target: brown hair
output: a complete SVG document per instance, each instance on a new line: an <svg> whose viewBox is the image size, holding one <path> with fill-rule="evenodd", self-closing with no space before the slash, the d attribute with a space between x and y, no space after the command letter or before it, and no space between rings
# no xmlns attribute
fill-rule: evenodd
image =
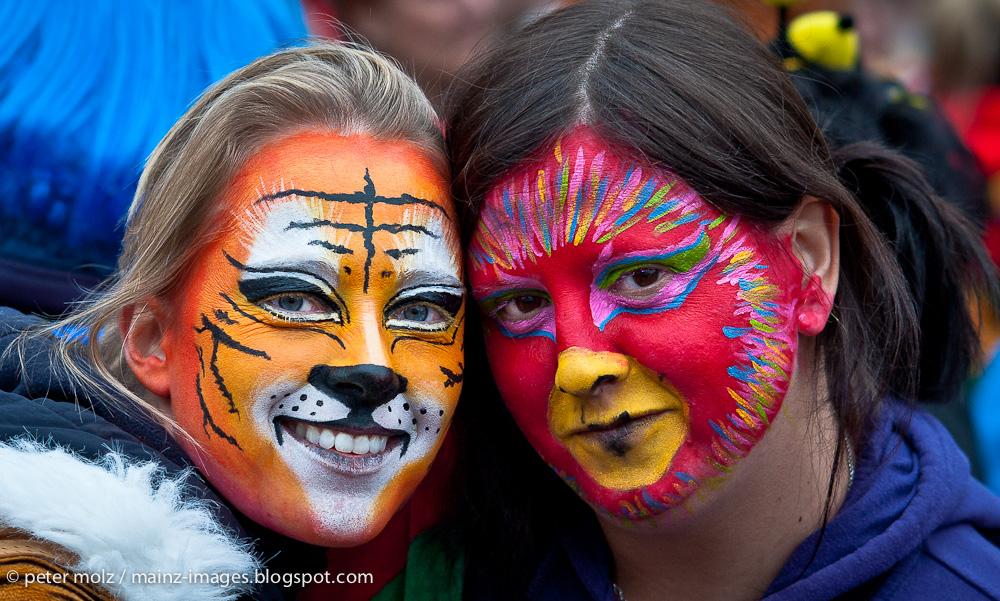
<svg viewBox="0 0 1000 601"><path fill-rule="evenodd" d="M345 134L364 133L378 139L405 140L420 147L443 173L447 173L441 129L436 114L416 83L387 58L362 46L320 43L274 53L228 75L205 92L169 131L148 159L127 217L122 254L106 289L84 301L70 317L26 336L81 330L86 336L58 336L53 348L54 362L77 385L101 391L125 410L145 410L176 435L180 433L170 419L140 398L145 392L122 359L122 343L117 322L122 309L150 297L168 298L180 287L192 261L212 238L219 221L216 200L241 165L267 142L305 130L324 129Z"/></svg>
<svg viewBox="0 0 1000 601"><path fill-rule="evenodd" d="M951 395L965 377L975 352L975 334L960 291L969 288L974 270L983 267L971 227L956 211L938 201L913 163L874 144L851 145L831 152L806 107L772 54L719 8L692 2L666 1L584 2L557 12L529 26L481 58L450 110L448 140L455 175L454 194L463 211L463 232L470 233L487 190L502 174L582 122L616 147L632 149L638 160L670 169L718 208L770 228L784 222L805 194L826 200L840 216L841 260L840 284L830 323L817 338L819 362L826 374L827 395L847 433L857 441L865 423L886 394L913 399L924 389ZM892 245L905 236L916 236L918 249L936 268L922 273L955 300L941 309L965 319L943 344L960 357L944 372L918 371L921 350L919 325L921 293L910 288ZM886 212L905 205L907 214L898 219L887 219ZM881 232L871 218L886 223Z"/></svg>
<svg viewBox="0 0 1000 601"><path fill-rule="evenodd" d="M951 399L957 394L977 353L977 337L963 293L993 276L972 227L954 209L938 200L913 162L867 141L831 150L776 58L720 7L679 0L621 1L583 1L539 19L480 57L460 79L468 84L453 93L448 120L448 145L455 179L453 189L468 240L487 191L505 172L528 159L582 123L616 148L632 150L635 160L669 169L721 210L770 229L788 219L805 194L825 200L840 215L840 282L829 323L817 338L814 369L819 371L817 399L832 405L841 431L861 447L866 429L887 397ZM512 564L530 563L530 550L553 520L542 515L550 505L572 512L571 494L536 458L533 472L524 441L510 431L488 434L489 429L513 428L509 415L481 404L460 407L470 427L456 420L459 436L465 428L479 438L504 439L502 452L480 443L469 446L482 465L465 468L465 512L456 516L459 527L477 533L470 543L470 566L502 561L484 551L476 562L476 540L490 539L493 547L518 549ZM920 321L945 320L948 326L922 337ZM468 364L482 348L471 327L467 337ZM476 378L467 374L467 386L478 386ZM838 443L836 465L845 451ZM544 508L535 501L545 495ZM509 572L503 581L518 579Z"/></svg>

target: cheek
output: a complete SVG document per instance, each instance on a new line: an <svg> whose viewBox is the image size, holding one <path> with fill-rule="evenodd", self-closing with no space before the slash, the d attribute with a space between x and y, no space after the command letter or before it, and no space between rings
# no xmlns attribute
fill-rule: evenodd
<svg viewBox="0 0 1000 601"><path fill-rule="evenodd" d="M548 399L555 377L557 362L557 355L553 342L545 337L512 338L500 333L497 327L487 317L485 326L486 338L486 348L490 366L500 393L512 415L530 440L535 440L550 437L546 416Z"/></svg>
<svg viewBox="0 0 1000 601"><path fill-rule="evenodd" d="M459 343L446 346L414 343L408 347L398 346L393 355L393 362L398 373L407 379L407 396L418 399L433 409L445 426L449 423L459 398L464 380L464 354ZM461 330L455 339L461 340Z"/></svg>
<svg viewBox="0 0 1000 601"><path fill-rule="evenodd" d="M669 382L687 399L702 398L718 398L725 401L725 388L732 379L728 369L735 362L737 342L725 336L725 328L742 326L747 319L734 315L733 298L720 294L692 294L684 306L663 314L620 314L608 328L608 333L616 340L621 351L655 372Z"/></svg>

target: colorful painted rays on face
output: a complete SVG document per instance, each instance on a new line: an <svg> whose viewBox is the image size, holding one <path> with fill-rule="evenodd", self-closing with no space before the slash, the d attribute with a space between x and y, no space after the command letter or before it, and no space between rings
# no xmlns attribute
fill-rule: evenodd
<svg viewBox="0 0 1000 601"><path fill-rule="evenodd" d="M604 515L629 520L667 518L700 488L717 486L761 438L779 409L788 386L797 341L793 317L803 274L796 261L768 235L711 207L685 183L664 170L646 168L618 157L584 128L565 136L542 160L517 169L489 192L470 249L470 280L486 319L487 350L500 390L515 419L537 451L587 501Z"/></svg>
<svg viewBox="0 0 1000 601"><path fill-rule="evenodd" d="M445 435L461 390L464 293L455 216L447 185L422 152L407 143L377 141L365 136L315 132L296 135L266 146L246 164L230 184L222 201L232 216L230 226L203 252L179 297L181 307L166 349L171 371L171 406L178 423L201 447L185 446L209 480L243 513L274 530L311 543L332 546L358 545L376 535L422 480Z"/></svg>

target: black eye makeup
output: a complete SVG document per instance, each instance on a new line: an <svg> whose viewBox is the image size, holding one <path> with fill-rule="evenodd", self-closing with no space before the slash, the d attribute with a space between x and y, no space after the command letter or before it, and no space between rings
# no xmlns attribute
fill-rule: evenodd
<svg viewBox="0 0 1000 601"><path fill-rule="evenodd" d="M336 301L331 298L322 287L304 278L291 275L276 274L271 276L248 278L239 281L238 286L241 293L250 302L255 304L276 317L288 321L300 321L311 322L322 321L343 322L343 311Z"/></svg>
<svg viewBox="0 0 1000 601"><path fill-rule="evenodd" d="M428 332L443 331L449 328L453 322L464 301L464 289L448 287L419 287L402 291L390 300L385 309L385 326L390 329L402 329L428 331Z"/></svg>

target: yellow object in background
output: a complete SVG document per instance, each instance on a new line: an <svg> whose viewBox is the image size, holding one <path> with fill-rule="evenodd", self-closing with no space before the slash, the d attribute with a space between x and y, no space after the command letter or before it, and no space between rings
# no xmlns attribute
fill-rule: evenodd
<svg viewBox="0 0 1000 601"><path fill-rule="evenodd" d="M852 70L858 63L859 48L858 36L851 19L832 11L818 11L799 16L788 24L787 39L792 48L805 60L833 70Z"/></svg>

